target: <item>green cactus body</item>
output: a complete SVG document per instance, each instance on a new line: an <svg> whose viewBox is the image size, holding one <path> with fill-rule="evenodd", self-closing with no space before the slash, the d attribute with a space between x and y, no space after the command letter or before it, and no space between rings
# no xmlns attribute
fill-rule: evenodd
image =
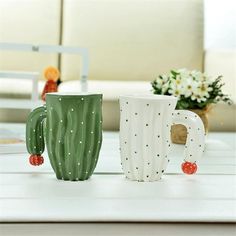
<svg viewBox="0 0 236 236"><path fill-rule="evenodd" d="M70 180L72 181L88 179L92 174L95 168L97 163L102 142L102 94L80 95L62 95L55 93L46 95L46 106L37 108L29 115L26 131L27 149L30 154L41 154L44 149L44 139L46 139L46 144L51 165L58 179Z"/></svg>

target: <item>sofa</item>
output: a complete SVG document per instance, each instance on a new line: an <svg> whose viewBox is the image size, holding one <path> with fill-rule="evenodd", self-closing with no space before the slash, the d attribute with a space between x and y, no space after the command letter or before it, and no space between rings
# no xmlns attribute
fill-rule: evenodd
<svg viewBox="0 0 236 236"><path fill-rule="evenodd" d="M222 49L208 50L204 51L203 43L204 33L203 0L157 0L153 1L137 0L49 0L0 0L0 42L14 42L21 43L63 45L68 46L80 46L88 48L90 61L88 87L89 91L100 91L104 94L103 110L104 130L119 130L119 106L118 99L120 94L145 93L151 93L151 87L150 82L158 75L176 68L186 68L204 71L210 75L215 76L222 74L226 83L225 92L232 94L235 101L236 61L236 52ZM57 55L33 53L0 51L0 70L10 70L37 71L41 73L46 66L51 65L56 66L60 69L62 82L59 87L59 91L68 92L80 92L79 80L80 58L74 55ZM236 105L216 104L209 113L210 131L236 131ZM31 86L29 81L16 79L0 79L0 97L27 98L31 93ZM0 122L25 122L29 110L0 109ZM39 84L40 93L44 82L41 74Z"/></svg>

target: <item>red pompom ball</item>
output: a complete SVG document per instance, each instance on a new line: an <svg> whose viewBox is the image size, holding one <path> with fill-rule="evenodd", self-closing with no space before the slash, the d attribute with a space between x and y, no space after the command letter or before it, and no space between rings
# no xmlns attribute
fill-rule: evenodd
<svg viewBox="0 0 236 236"><path fill-rule="evenodd" d="M29 157L29 161L31 165L38 166L43 164L44 162L44 160L43 156L35 154L33 154Z"/></svg>
<svg viewBox="0 0 236 236"><path fill-rule="evenodd" d="M186 174L192 175L190 174L195 174L197 170L197 166L196 163L187 162L183 162L181 168L182 166L182 171Z"/></svg>

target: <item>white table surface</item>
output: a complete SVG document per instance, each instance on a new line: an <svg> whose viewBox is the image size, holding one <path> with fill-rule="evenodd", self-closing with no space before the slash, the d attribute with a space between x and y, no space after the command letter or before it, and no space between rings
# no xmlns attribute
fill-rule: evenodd
<svg viewBox="0 0 236 236"><path fill-rule="evenodd" d="M207 137L205 154L199 163L199 170L197 174L192 176L187 176L181 173L180 167L183 157L183 145L173 145L171 152L171 161L166 172L161 181L144 183L127 180L122 173L118 148L119 144L118 133L114 132L104 132L103 141L99 162L94 175L87 181L76 182L62 181L57 180L51 168L46 154L44 154L45 164L39 167L35 167L28 164L28 154L0 154L0 222L4 223L11 222L95 222L200 222L208 223L217 222L236 222L236 133L210 133ZM23 126L14 126L18 129Z"/></svg>

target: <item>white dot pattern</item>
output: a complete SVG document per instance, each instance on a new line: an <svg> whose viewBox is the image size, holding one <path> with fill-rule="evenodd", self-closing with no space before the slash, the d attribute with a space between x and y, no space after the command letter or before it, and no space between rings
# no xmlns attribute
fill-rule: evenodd
<svg viewBox="0 0 236 236"><path fill-rule="evenodd" d="M70 175L69 179L72 180L71 178L73 178L73 180L79 180L79 178L77 177L72 176L72 170L70 170L66 169L67 173L62 174L65 170L63 165L67 165L66 162L71 161L73 156L71 152L67 152L66 159L64 160L58 157L55 158L57 158L57 162L56 162L61 173L56 177L63 179L68 180L68 175ZM82 163L78 162L77 163L77 170L83 171L83 173L87 175L87 178L90 172L88 170L84 170L85 167L90 169L89 165L88 167L84 166L84 160ZM95 155L95 154L94 150L88 150L89 155L87 157L91 159L91 158L95 160L97 163L97 158L94 159L93 155ZM55 140L60 144L59 148L61 148L61 145L65 145L64 141L65 142L67 142L63 139L66 137L61 136L59 140ZM59 120L60 125L59 128L64 124L61 123L65 123L67 125L68 125L67 118L64 118ZM101 115L94 110L93 109L92 114L94 115L96 114L95 118L97 122L98 117ZM75 112L78 107L74 106L69 108L70 112ZM76 130L70 129L69 130L72 136L76 134L74 134ZM83 121L80 121L80 125L85 127L85 120L81 120ZM61 103L64 99L60 97L58 99ZM94 134L94 130L90 130L90 135ZM79 144L82 144L83 142L84 141L80 140L79 139ZM49 150L50 156L54 153L50 150ZM97 140L98 144L100 144L102 140ZM55 109L52 107L50 107L50 111L51 110ZM99 123L102 123L102 120L98 120ZM57 151L53 154L57 156ZM81 101L85 100L82 96ZM50 128L49 131L52 132L52 128ZM91 165L95 165L96 163L93 164L93 161ZM66 174L66 176L61 176L59 175L63 175ZM52 112L48 113L52 115ZM33 132L37 132L34 129ZM40 139L43 136L39 136ZM36 149L36 146L34 146L34 149ZM79 108L80 106L81 102L80 104L79 102ZM66 104L65 102L62 104ZM83 128L81 127L81 129L85 129ZM73 126L70 127L73 128ZM71 103L70 106L72 105Z"/></svg>
<svg viewBox="0 0 236 236"><path fill-rule="evenodd" d="M120 129L121 163L125 174L129 179L141 181L152 181L159 180L165 171L166 168L169 161L168 154L171 147L170 136L170 128L177 115L174 110L176 104L174 100L154 100L144 99L136 100L125 97L121 97L120 102L120 108L121 118ZM197 148L202 148L204 142L202 139L202 128L194 114L194 119L185 113L183 118L181 116L181 122L184 122L189 128L189 141L192 145L191 148L187 146L185 156L189 160L195 161L202 154L200 150L200 155L195 155L194 151L197 147L197 145L202 145ZM193 122L189 122L192 120L196 120Z"/></svg>

